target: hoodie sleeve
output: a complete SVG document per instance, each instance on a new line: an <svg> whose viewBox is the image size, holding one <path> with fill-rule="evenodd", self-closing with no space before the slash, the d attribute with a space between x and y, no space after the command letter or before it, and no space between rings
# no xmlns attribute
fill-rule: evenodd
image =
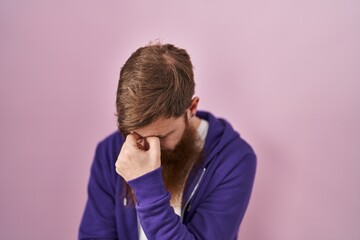
<svg viewBox="0 0 360 240"><path fill-rule="evenodd" d="M85 209L80 226L78 239L117 239L116 223L115 219L114 190L109 180L110 164L104 164L104 161L100 160L104 158L105 151L101 148L101 144L99 144L96 149L94 160L91 167L91 173L88 185L88 197Z"/></svg>
<svg viewBox="0 0 360 240"><path fill-rule="evenodd" d="M170 205L170 195L166 190L161 175L163 170L160 168L129 182L130 186L134 189L138 202L136 207L140 222L148 239L204 239L208 240L229 239L236 239L240 223L247 207L252 189L256 165L256 159L255 155L251 153L244 156L236 161L233 161L237 156L228 152L222 156L218 156L222 166L216 168L207 173L207 181L198 194L200 199L199 204L192 209L193 213L189 221L183 224L179 216L175 214L173 209Z"/></svg>

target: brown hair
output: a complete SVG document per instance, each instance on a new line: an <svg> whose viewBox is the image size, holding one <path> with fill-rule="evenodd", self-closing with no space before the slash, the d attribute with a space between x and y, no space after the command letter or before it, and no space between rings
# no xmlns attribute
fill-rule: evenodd
<svg viewBox="0 0 360 240"><path fill-rule="evenodd" d="M117 117L119 130L124 134L136 129L147 125L160 118L180 117L190 105L194 92L195 86L193 72L193 67L188 53L183 49L178 48L170 44L158 44L151 44L136 50L125 63L120 72L120 78L118 84L116 103Z"/></svg>

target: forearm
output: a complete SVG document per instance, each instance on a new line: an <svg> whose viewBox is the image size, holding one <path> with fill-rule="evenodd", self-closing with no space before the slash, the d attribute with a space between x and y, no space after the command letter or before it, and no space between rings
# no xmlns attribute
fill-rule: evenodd
<svg viewBox="0 0 360 240"><path fill-rule="evenodd" d="M170 205L170 196L165 187L162 178L162 169L159 168L151 172L129 182L129 185L134 189L137 200L136 208L140 222L144 231L148 237L148 239L175 239L179 238L184 239L195 239L193 234L189 232L185 225L181 223L181 218L175 213L173 208Z"/></svg>

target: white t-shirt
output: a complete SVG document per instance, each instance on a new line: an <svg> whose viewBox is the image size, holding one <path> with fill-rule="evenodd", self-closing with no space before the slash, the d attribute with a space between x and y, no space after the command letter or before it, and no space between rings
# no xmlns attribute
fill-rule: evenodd
<svg viewBox="0 0 360 240"><path fill-rule="evenodd" d="M202 119L201 120L200 124L197 130L197 132L200 138L200 148L202 149L205 143L205 140L208 132L209 124L206 120ZM138 222L139 236L139 240L147 240L147 238L143 230L139 221ZM174 210L177 215L181 217L181 204L176 204L176 206L173 206ZM183 199L181 195L179 199Z"/></svg>

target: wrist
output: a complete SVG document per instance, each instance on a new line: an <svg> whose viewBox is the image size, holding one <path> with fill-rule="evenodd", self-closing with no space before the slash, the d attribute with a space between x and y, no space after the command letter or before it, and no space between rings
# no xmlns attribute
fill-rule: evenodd
<svg viewBox="0 0 360 240"><path fill-rule="evenodd" d="M167 191L163 181L162 174L162 166L156 169L132 180L128 181L128 183L134 191L137 200L139 205L145 205L154 203L164 198L169 194Z"/></svg>

